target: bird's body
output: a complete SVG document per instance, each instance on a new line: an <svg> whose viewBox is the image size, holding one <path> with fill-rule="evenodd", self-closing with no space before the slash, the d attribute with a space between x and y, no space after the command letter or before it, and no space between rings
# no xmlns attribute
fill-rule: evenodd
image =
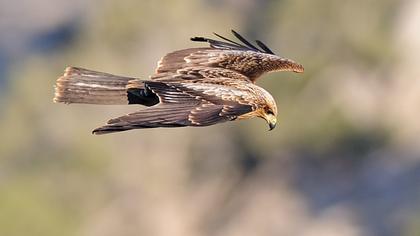
<svg viewBox="0 0 420 236"><path fill-rule="evenodd" d="M234 42L216 34L227 42L198 37L191 39L195 41L209 42L211 47L205 48L193 48L176 51L168 54L159 61L156 73L147 80L124 77L73 67L68 67L63 76L57 80L54 102L67 103L108 104L140 104L148 107L137 112L109 120L107 125L93 130L94 134L100 134L142 128L196 126L207 126L222 122L257 117L267 120L272 130L276 123L277 108L273 97L265 90L254 83L264 73L274 71L286 71L303 72L303 67L291 60L277 56L261 42L257 41L259 49L251 44L233 30L234 35L245 44L244 45Z"/></svg>

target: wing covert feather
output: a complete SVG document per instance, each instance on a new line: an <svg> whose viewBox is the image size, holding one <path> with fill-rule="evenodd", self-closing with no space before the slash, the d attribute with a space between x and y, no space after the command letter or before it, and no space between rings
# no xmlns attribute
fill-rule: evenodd
<svg viewBox="0 0 420 236"><path fill-rule="evenodd" d="M242 98L237 100L233 97L228 97L229 89L225 86L210 84L203 84L192 87L185 86L185 84L180 84L166 83L154 81L146 81L145 86L152 90L159 98L161 102L157 106L148 107L140 111L109 120L106 126L95 129L92 133L101 134L132 129L164 127L199 126L206 126L235 119L239 116L253 111L254 107L250 104L246 104Z"/></svg>

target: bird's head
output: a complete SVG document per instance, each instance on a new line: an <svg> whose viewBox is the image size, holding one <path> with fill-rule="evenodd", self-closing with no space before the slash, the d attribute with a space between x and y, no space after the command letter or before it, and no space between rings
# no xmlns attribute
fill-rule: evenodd
<svg viewBox="0 0 420 236"><path fill-rule="evenodd" d="M276 127L277 121L277 109L274 103L274 106L266 106L263 110L261 114L261 118L265 119L268 125L269 125L269 129L270 131L274 129Z"/></svg>
<svg viewBox="0 0 420 236"><path fill-rule="evenodd" d="M269 126L269 130L273 130L276 126L277 122L277 107L274 99L269 93L262 89L261 88L262 94L260 95L262 95L265 101L263 105L260 106L260 109L258 109L258 116L262 118L266 121Z"/></svg>

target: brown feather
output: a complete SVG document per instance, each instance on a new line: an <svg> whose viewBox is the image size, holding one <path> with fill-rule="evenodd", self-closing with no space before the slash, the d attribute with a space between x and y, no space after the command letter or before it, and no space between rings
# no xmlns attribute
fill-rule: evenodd
<svg viewBox="0 0 420 236"><path fill-rule="evenodd" d="M303 71L303 66L297 63L292 60L274 55L251 50L247 51L241 50L227 50L211 48L191 48L170 53L163 57L159 63L155 74L150 78L154 79L158 79L172 74L176 74L187 68L205 68L208 70L216 70L225 69L224 72L229 73L236 72L246 77L254 82L263 74L273 71L290 71L299 73ZM227 75L223 77L230 77Z"/></svg>
<svg viewBox="0 0 420 236"><path fill-rule="evenodd" d="M134 78L118 76L75 67L67 67L64 74L57 80L55 88L55 96L53 101L59 103L76 103L99 104L128 104L126 86Z"/></svg>
<svg viewBox="0 0 420 236"><path fill-rule="evenodd" d="M284 71L303 72L303 66L289 59L275 55L265 44L257 40L257 46L252 44L242 36L233 31L234 35L243 43L241 44L216 34L220 38L226 42L200 37L191 38L193 41L206 42L210 43L210 47L200 48L190 48L169 53L159 61L155 74L151 76L149 80L141 80L78 68L68 68L62 77L57 80L54 102L75 103L110 104L141 104L149 107L137 112L109 120L107 124L94 130L93 134L101 134L136 129L163 127L206 126L237 119L243 119L255 117L261 117L271 122L270 127L275 126L277 108L273 98L266 90L254 84L256 80L265 73L273 71Z"/></svg>
<svg viewBox="0 0 420 236"><path fill-rule="evenodd" d="M224 86L215 84L201 84L199 89L192 89L185 85L181 84L168 83L153 81L146 81L145 86L153 91L160 98L161 104L146 109L117 118L109 120L108 124L93 131L94 134L102 134L133 129L164 127L197 126L206 126L235 119L239 116L253 111L253 106L236 101L232 96L229 101L225 101L224 93L229 92L220 89ZM215 89L214 93L205 93L212 89Z"/></svg>

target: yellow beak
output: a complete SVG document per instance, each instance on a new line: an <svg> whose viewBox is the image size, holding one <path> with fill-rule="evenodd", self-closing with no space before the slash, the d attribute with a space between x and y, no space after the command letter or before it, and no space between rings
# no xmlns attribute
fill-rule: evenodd
<svg viewBox="0 0 420 236"><path fill-rule="evenodd" d="M271 131L272 130L276 127L277 120L276 116L272 115L273 114L270 114L266 115L266 120L269 126L269 130Z"/></svg>

